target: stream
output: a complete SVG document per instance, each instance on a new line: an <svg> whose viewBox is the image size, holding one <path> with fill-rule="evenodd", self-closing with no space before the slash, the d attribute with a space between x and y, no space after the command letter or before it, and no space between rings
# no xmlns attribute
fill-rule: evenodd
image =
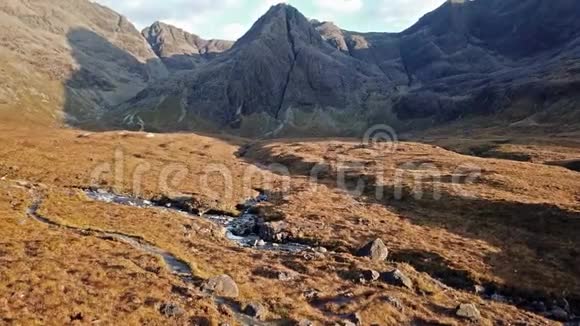
<svg viewBox="0 0 580 326"><path fill-rule="evenodd" d="M244 210L239 217L225 215L205 214L200 216L193 214L177 205L152 201L138 198L115 194L104 190L85 190L85 194L90 198L94 200L103 202L142 208L149 208L166 210L180 213L190 219L198 219L203 218L226 229L226 238L244 248L253 248L261 250L276 251L296 253L311 249L311 247L303 244L289 242L285 243L276 243L264 241L259 237L255 230L255 226L259 216L250 213L251 209L261 202L269 200L265 194L261 194L257 197L249 200L244 203Z"/></svg>
<svg viewBox="0 0 580 326"><path fill-rule="evenodd" d="M27 210L27 215L38 222L56 228L60 228L84 236L90 235L105 240L110 240L125 243L138 250L149 254L156 255L162 258L167 268L175 275L187 283L194 283L193 271L188 263L178 258L171 253L150 243L139 237L119 233L74 227L60 224L45 217L39 213L43 200L39 195L33 192L34 200ZM150 201L98 191L86 191L87 195L94 200L136 207L169 209L176 210L194 219L194 215L166 206L159 206ZM206 216L204 217L227 228L228 238L244 247L251 247L258 238L256 235L236 236L228 229L233 228L235 217L221 216ZM236 304L218 297L212 297L216 305L224 304L229 307L235 319L242 325L269 326L276 326L284 323L279 321L263 322L241 313ZM271 243L258 247L265 250L279 250L289 252L299 252L309 247L297 244L290 244L278 245ZM241 215L247 218L251 218L247 211ZM255 200L251 202L259 202Z"/></svg>

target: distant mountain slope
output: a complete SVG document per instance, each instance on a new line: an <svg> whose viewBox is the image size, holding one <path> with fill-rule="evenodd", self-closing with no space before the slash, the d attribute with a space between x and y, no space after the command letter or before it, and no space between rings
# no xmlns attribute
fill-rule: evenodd
<svg viewBox="0 0 580 326"><path fill-rule="evenodd" d="M2 113L18 110L18 115L24 115L31 119L47 121L62 120L70 122L95 121L101 112L131 98L153 81L167 76L166 69L136 29L122 16L109 9L85 0L3 0L0 4L0 63L3 73L2 86L0 92L0 103Z"/></svg>
<svg viewBox="0 0 580 326"><path fill-rule="evenodd" d="M183 70L192 69L202 63L231 48L234 43L233 41L219 40L205 40L196 35L192 34L170 25L161 22L157 22L142 31L142 34L155 52L163 61L168 68L172 70Z"/></svg>
<svg viewBox="0 0 580 326"><path fill-rule="evenodd" d="M342 52L369 63L378 65L399 86L397 91L391 95L394 103L392 110L398 118L396 123L418 127L426 127L471 116L496 116L496 123L509 124L523 120L521 125L526 125L530 122L560 125L569 121L579 122L577 108L580 59L580 2L571 0L558 0L549 2L538 0L484 0L468 1L455 0L447 2L405 31L397 34L375 33L361 33L345 31L330 23L315 23L316 28L327 41Z"/></svg>
<svg viewBox="0 0 580 326"><path fill-rule="evenodd" d="M357 114L371 92L386 91L390 84L379 69L340 53L327 44L304 16L295 9L287 5L278 5L271 8L230 50L209 63L199 66L195 71L182 74L144 91L121 108L122 118L137 127L144 127L151 130L192 129L220 130L224 128L252 136L262 135L282 127L305 133L315 131L327 134L347 132L354 125L352 116ZM112 119L118 118L118 112L113 112ZM345 123L339 124L341 118Z"/></svg>
<svg viewBox="0 0 580 326"><path fill-rule="evenodd" d="M195 129L226 130L247 135L279 135L292 134L309 135L354 134L375 123L389 123L401 129L425 128L472 117L480 117L505 126L541 125L552 126L577 120L579 43L580 1L558 0L549 3L539 0L484 0L468 1L454 0L447 2L405 31L398 33L361 33L345 31L331 23L309 22L295 9L287 5L276 5L254 25L252 29L225 54L210 64L200 65L195 72L176 77L160 85L155 85L124 105L111 116L119 121L119 115L125 120L123 125L155 130Z"/></svg>
<svg viewBox="0 0 580 326"><path fill-rule="evenodd" d="M0 3L0 69L5 77L0 82L0 116L49 121L61 121L87 128L129 128L162 131L189 130L222 131L249 136L299 136L356 135L376 124L388 124L400 130L423 129L459 121L473 121L464 125L492 125L548 131L580 128L580 0L449 0L402 33L362 33L346 31L330 22L308 21L296 8L283 4L274 6L237 42L206 40L167 24L155 23L140 33L121 15L86 0L5 0Z"/></svg>

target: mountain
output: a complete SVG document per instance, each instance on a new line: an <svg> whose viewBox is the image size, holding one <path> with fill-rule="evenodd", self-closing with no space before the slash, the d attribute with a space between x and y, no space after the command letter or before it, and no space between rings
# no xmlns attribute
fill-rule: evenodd
<svg viewBox="0 0 580 326"><path fill-rule="evenodd" d="M391 84L379 69L337 51L327 43L304 16L293 7L281 4L273 7L255 23L253 27L226 52L209 63L200 65L196 70L181 74L149 88L111 114L112 119L119 119L140 128L159 131L172 130L227 130L249 136L263 135L282 128L298 133L342 134L357 126L351 117L359 113L372 93L385 92Z"/></svg>
<svg viewBox="0 0 580 326"><path fill-rule="evenodd" d="M152 86L113 112L110 119L124 120L121 126L161 131L172 130L224 130L249 136L266 135L350 135L360 133L371 125L383 122L405 130L428 128L451 122L477 118L479 122L510 126L552 126L580 120L580 114L574 105L577 101L580 5L577 1L559 0L547 4L540 0L484 0L470 1L450 0L402 33L361 33L342 30L332 23L309 21L290 5L275 5L227 52L211 63L201 65L194 71Z"/></svg>
<svg viewBox="0 0 580 326"><path fill-rule="evenodd" d="M149 27L145 28L142 32L143 36L148 42L157 55L169 69L173 71L180 70L188 70L193 69L200 64L213 58L218 54L226 51L231 48L234 42L223 40L205 40L198 36L187 32L173 26L160 22L156 22Z"/></svg>
<svg viewBox="0 0 580 326"><path fill-rule="evenodd" d="M489 0L467 1L454 0L447 2L405 31L396 34L351 32L342 30L330 23L317 23L316 28L330 44L342 52L365 62L379 66L399 87L397 92L391 95L393 102L392 110L397 118L395 124L422 128L463 119L471 116L488 117L495 123L526 125L560 125L572 121L579 121L580 115L574 106L578 99L578 60L580 56L579 1L559 0L548 3L540 0Z"/></svg>
<svg viewBox="0 0 580 326"><path fill-rule="evenodd" d="M362 33L344 30L332 23L306 19L296 8L283 4L273 6L239 41L206 40L172 26L158 22L140 32L121 15L87 0L5 0L0 5L0 69L5 77L0 83L0 115L4 118L65 123L84 128L126 128L159 131L220 131L247 136L305 136L358 135L374 124L388 124L399 130L415 130L457 123L466 128L486 125L543 131L575 129L580 123L580 112L575 105L580 99L580 2L573 0L449 0L405 31L398 33Z"/></svg>
<svg viewBox="0 0 580 326"><path fill-rule="evenodd" d="M72 123L97 120L101 113L133 97L152 82L167 77L167 70L136 29L122 16L105 7L83 0L61 0L57 1L35 0L5 0L0 3L0 67L3 76L0 89L0 112L5 119L14 118L46 123L61 121Z"/></svg>

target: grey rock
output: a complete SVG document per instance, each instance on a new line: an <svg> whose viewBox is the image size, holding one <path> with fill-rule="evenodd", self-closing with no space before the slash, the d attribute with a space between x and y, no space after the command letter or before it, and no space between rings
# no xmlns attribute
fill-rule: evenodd
<svg viewBox="0 0 580 326"><path fill-rule="evenodd" d="M314 251L320 253L324 254L328 253L328 250L324 247L318 247L314 248Z"/></svg>
<svg viewBox="0 0 580 326"><path fill-rule="evenodd" d="M235 298L239 296L239 291L238 287L236 283L230 276L226 275L221 275L216 277L215 277L208 280L204 283L203 288L204 291L216 296L220 297Z"/></svg>
<svg viewBox="0 0 580 326"><path fill-rule="evenodd" d="M484 294L486 291L485 287L484 287L480 285L475 285L474 288L474 293L477 294Z"/></svg>
<svg viewBox="0 0 580 326"><path fill-rule="evenodd" d="M414 289L414 285L411 279L407 276L401 271L397 269L393 271L384 273L381 275L381 279L385 282L392 285L397 286L404 287L409 289L412 290Z"/></svg>
<svg viewBox="0 0 580 326"><path fill-rule="evenodd" d="M373 282L379 279L380 278L380 274L378 271L372 270L365 270L361 272L361 280L363 280L365 282Z"/></svg>
<svg viewBox="0 0 580 326"><path fill-rule="evenodd" d="M185 312L179 305L172 303L165 303L161 305L159 310L161 314L167 317L172 318L182 316Z"/></svg>
<svg viewBox="0 0 580 326"><path fill-rule="evenodd" d="M243 313L251 317L255 318L259 320L265 320L267 316L268 312L264 306L258 303L250 303L244 308Z"/></svg>
<svg viewBox="0 0 580 326"><path fill-rule="evenodd" d="M320 296L320 292L316 290L312 289L309 289L305 291L303 295L308 300L315 300L319 298Z"/></svg>
<svg viewBox="0 0 580 326"><path fill-rule="evenodd" d="M468 319L477 320L481 319L481 315L479 311L475 305L473 304L462 304L457 307L456 311L456 315L460 317Z"/></svg>
<svg viewBox="0 0 580 326"><path fill-rule="evenodd" d="M381 239L375 239L362 247L357 251L357 255L363 257L368 257L375 261L383 261L387 259L389 252L387 248Z"/></svg>
<svg viewBox="0 0 580 326"><path fill-rule="evenodd" d="M227 51L233 46L234 42L222 40L205 40L198 36L187 32L174 26L160 22L156 22L141 32L144 37L158 56L171 71L188 70L196 68L197 66L207 62L216 57L221 53Z"/></svg>
<svg viewBox="0 0 580 326"><path fill-rule="evenodd" d="M258 235L263 239L267 241L275 242L279 242L281 243L286 241L290 238L291 234L287 228L287 223L283 221L271 222L266 222L260 220L257 225L258 231Z"/></svg>
<svg viewBox="0 0 580 326"><path fill-rule="evenodd" d="M315 324L311 321L307 319L303 319L299 321L294 325L299 326L314 326Z"/></svg>
<svg viewBox="0 0 580 326"><path fill-rule="evenodd" d="M279 280L285 282L295 280L297 277L297 273L293 272L281 271L282 272L278 272L277 277Z"/></svg>
<svg viewBox="0 0 580 326"><path fill-rule="evenodd" d="M387 296L385 299L388 303L397 309L397 310L402 311L404 310L404 306L399 299L391 296Z"/></svg>

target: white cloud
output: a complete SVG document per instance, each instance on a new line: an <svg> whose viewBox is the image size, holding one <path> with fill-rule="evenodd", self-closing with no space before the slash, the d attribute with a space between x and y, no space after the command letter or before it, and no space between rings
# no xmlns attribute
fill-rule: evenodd
<svg viewBox="0 0 580 326"><path fill-rule="evenodd" d="M242 5L245 0L166 0L162 1L150 0L94 0L97 2L113 9L129 17L136 26L141 28L150 24L158 20L166 22L171 22L181 25L177 27L181 27L195 33L195 31L188 28L200 25L202 21L207 20L209 16L222 13L227 10L231 10Z"/></svg>
<svg viewBox="0 0 580 326"><path fill-rule="evenodd" d="M425 14L437 8L446 1L444 0L382 0L382 3L379 8L374 10L375 14L386 24L385 29L392 31L398 31L403 29L409 27L420 19Z"/></svg>
<svg viewBox="0 0 580 326"><path fill-rule="evenodd" d="M332 11L343 13L351 13L362 10L363 4L363 0L315 0L314 2L316 6L323 10L327 10Z"/></svg>
<svg viewBox="0 0 580 326"><path fill-rule="evenodd" d="M222 38L225 39L231 40L235 40L241 37L248 29L248 27L242 24L236 23L231 23L223 27Z"/></svg>

